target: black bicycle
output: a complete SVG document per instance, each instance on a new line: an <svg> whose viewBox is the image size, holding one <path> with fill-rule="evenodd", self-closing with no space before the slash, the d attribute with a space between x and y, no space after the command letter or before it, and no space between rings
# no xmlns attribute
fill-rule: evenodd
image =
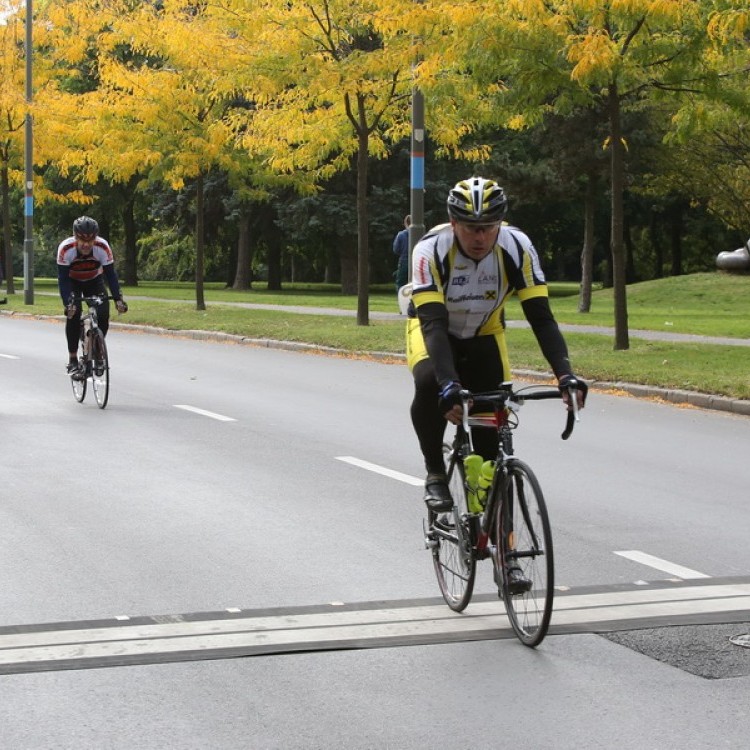
<svg viewBox="0 0 750 750"><path fill-rule="evenodd" d="M552 612L554 591L554 561L550 521L540 484L529 465L514 456L512 431L518 426L518 410L525 401L562 398L559 388L532 386L514 391L511 383L504 383L498 391L479 393L462 392L463 422L457 428L453 444L444 446L448 483L455 503L452 511L445 513L428 510L425 532L426 547L431 550L439 588L448 606L459 613L470 603L474 588L477 560L492 559L494 578L514 632L522 643L531 647L537 646L547 634ZM497 430L499 441L498 455L494 461L485 461L473 452L471 427ZM568 439L578 418L575 387L569 391L571 405L562 439Z"/></svg>
<svg viewBox="0 0 750 750"><path fill-rule="evenodd" d="M98 325L97 307L109 298L105 294L87 296L79 295L71 296L71 304L87 304L87 313L81 315L78 365L77 370L72 371L70 376L73 393L79 403L84 401L87 391L87 384L90 379L95 399L99 408L103 409L107 406L110 384L109 363L105 337Z"/></svg>

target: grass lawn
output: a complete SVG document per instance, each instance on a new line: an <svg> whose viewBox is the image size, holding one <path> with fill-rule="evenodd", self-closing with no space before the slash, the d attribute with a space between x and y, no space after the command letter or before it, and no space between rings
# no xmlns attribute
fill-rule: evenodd
<svg viewBox="0 0 750 750"><path fill-rule="evenodd" d="M242 302L338 308L356 311L357 298L339 294L334 286L295 286L276 293L261 288L248 292L235 292L217 284L205 285L206 311L180 300L194 300L194 289L189 284L143 283L123 290L131 309L120 321L179 330L216 330L252 338L289 340L359 352L387 352L400 354L404 352L403 320L385 321L372 319L369 326L357 326L354 318L242 309L221 303ZM629 382L750 399L750 347L643 341L631 336L629 350L614 352L612 336L577 333L565 333L575 370L586 379ZM680 332L726 337L750 338L750 275L733 275L717 272L645 282L628 287L629 328ZM560 323L613 326L612 290L594 291L591 312L584 314L577 312L578 299L575 285L551 285L553 308ZM9 297L2 309L48 315L62 314L54 280L35 280L34 305L25 305L23 291ZM520 369L549 370L529 330L511 329L507 330L512 367ZM395 295L389 287L375 289L370 297L370 311L397 312ZM522 318L518 302L512 299L508 307L509 318ZM135 298L154 297L162 302Z"/></svg>

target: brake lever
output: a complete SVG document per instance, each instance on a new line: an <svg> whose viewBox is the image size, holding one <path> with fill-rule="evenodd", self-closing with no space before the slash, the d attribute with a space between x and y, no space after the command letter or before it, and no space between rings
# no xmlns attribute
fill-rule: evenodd
<svg viewBox="0 0 750 750"><path fill-rule="evenodd" d="M573 431L576 422L580 420L578 403L577 402L577 388L568 386L567 391L569 395L569 404L573 407L567 411L566 427L561 435L561 439L566 440L569 438Z"/></svg>
<svg viewBox="0 0 750 750"><path fill-rule="evenodd" d="M462 402L462 426L464 431L468 438L469 448L471 453L474 452L472 436L471 430L469 426L469 406L471 395L469 391L464 389L459 392Z"/></svg>

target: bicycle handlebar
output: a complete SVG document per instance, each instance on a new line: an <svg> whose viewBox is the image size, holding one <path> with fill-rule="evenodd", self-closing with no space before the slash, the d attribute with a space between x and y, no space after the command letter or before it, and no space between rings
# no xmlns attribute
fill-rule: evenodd
<svg viewBox="0 0 750 750"><path fill-rule="evenodd" d="M511 384L503 384L506 386L496 391L478 393L474 394L467 390L462 390L460 394L462 401L463 412L462 423L465 431L469 434L469 402L488 403L497 408L503 408L509 404L523 405L526 400L537 400L558 399L563 397L562 391L558 388L533 391L526 393L513 391ZM566 441L572 433L576 422L580 421L579 410L576 392L577 388L569 385L566 389L569 396L568 402L569 408L567 414L565 427L560 438Z"/></svg>
<svg viewBox="0 0 750 750"><path fill-rule="evenodd" d="M72 305L84 301L91 304L99 304L109 299L114 299L105 293L90 295L85 295L73 292L69 296L68 303Z"/></svg>

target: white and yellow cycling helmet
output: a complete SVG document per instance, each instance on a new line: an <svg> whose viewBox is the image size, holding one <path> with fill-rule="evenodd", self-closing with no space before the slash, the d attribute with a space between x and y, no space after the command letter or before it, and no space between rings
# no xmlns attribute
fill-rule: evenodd
<svg viewBox="0 0 750 750"><path fill-rule="evenodd" d="M479 177L473 177L458 183L450 190L447 201L447 209L450 218L463 223L488 224L501 221L507 212L508 202L504 191L495 181Z"/></svg>

